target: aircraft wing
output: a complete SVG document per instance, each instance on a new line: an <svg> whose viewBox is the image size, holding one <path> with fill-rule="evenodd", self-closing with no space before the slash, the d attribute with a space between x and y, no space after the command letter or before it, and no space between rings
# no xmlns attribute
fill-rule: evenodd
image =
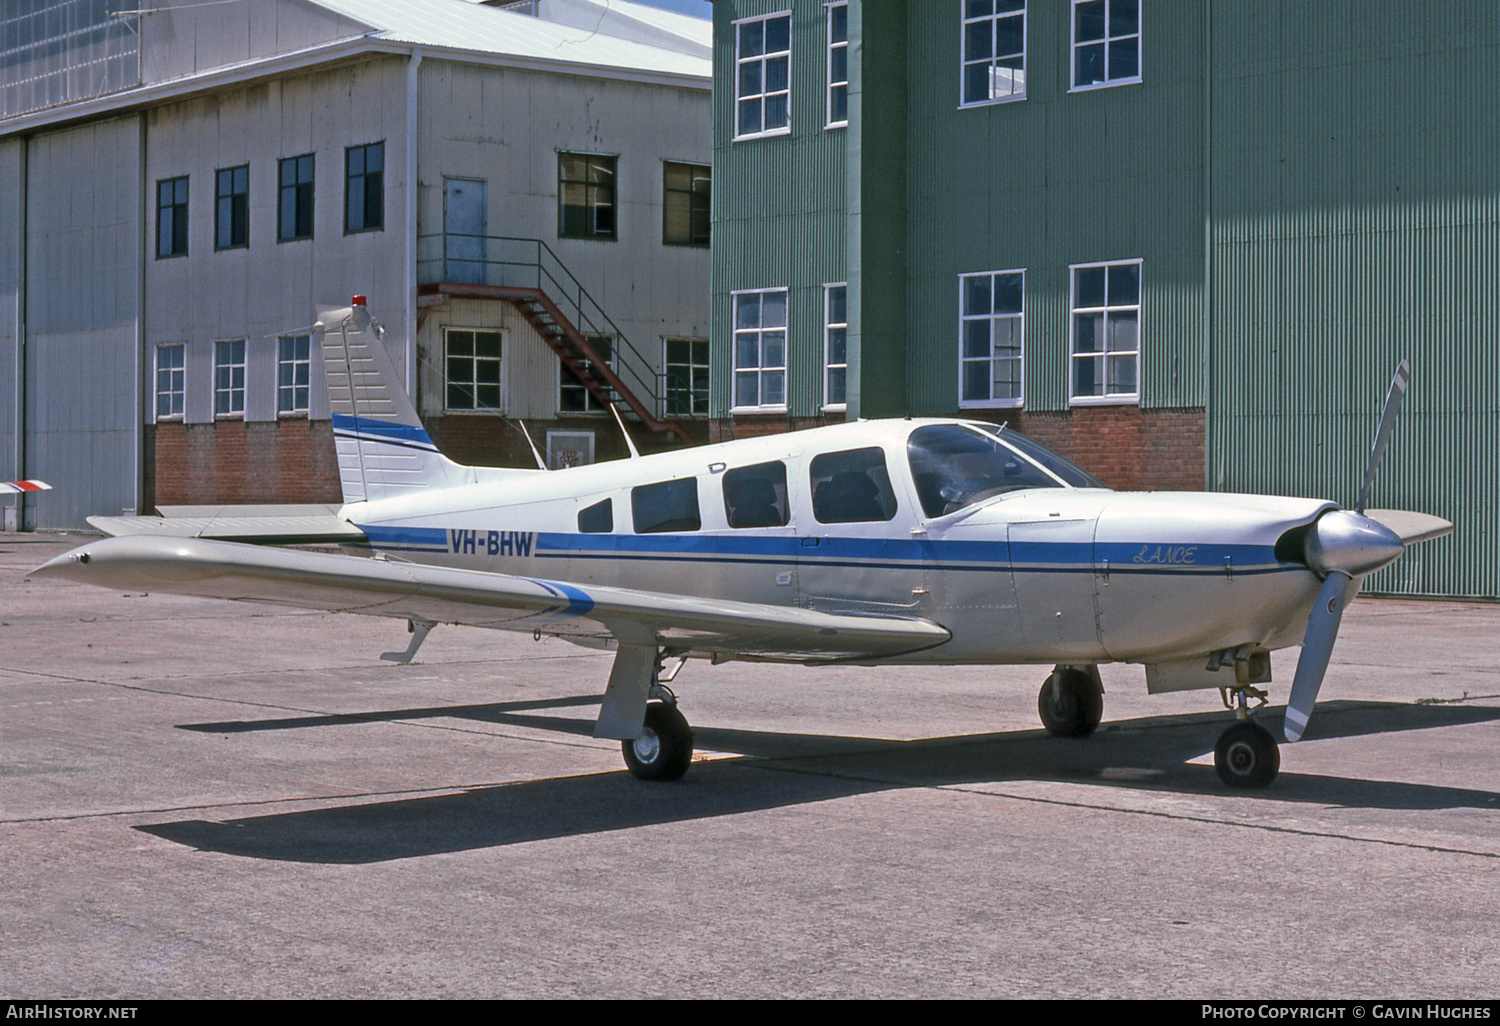
<svg viewBox="0 0 1500 1026"><path fill-rule="evenodd" d="M63 554L32 571L34 576L53 576L104 587L150 591L540 633L586 643L613 639L699 653L792 662L851 661L879 658L941 645L951 636L943 626L918 618L819 612L800 608L698 598L605 586L580 586L564 582L361 557L260 547L243 543L136 535L101 539Z"/></svg>

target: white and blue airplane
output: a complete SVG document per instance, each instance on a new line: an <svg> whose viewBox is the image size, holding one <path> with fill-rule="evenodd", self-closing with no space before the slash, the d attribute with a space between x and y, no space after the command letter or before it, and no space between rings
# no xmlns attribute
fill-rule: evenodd
<svg viewBox="0 0 1500 1026"><path fill-rule="evenodd" d="M1451 532L1449 522L1425 514L1364 509L1408 376L1405 361L1396 374L1354 509L1323 500L1214 493L1122 493L1015 431L955 418L864 421L554 471L467 467L444 458L421 425L361 296L351 306L322 312L314 330L322 349L345 502L337 530L373 559L216 540L210 523L153 520L59 556L32 573L99 585L392 617L410 621L411 647L384 657L409 662L433 625L447 623L529 632L616 651L594 735L619 740L630 772L644 779L678 779L692 761L692 733L667 685L688 657L809 664L1051 664L1037 703L1043 723L1055 735L1087 736L1102 719L1102 663L1144 663L1149 693L1218 688L1237 719L1215 746L1216 772L1229 787L1266 787L1280 769L1278 743L1256 718L1267 702L1271 650L1302 644L1282 728L1288 742L1302 736L1325 673L1342 614L1364 577L1398 559L1406 546Z"/></svg>

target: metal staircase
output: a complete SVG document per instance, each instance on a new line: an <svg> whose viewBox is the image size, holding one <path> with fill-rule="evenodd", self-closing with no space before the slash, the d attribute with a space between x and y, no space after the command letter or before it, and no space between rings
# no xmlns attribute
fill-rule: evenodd
<svg viewBox="0 0 1500 1026"><path fill-rule="evenodd" d="M418 308L424 312L448 297L493 299L511 302L602 409L614 408L627 418L634 418L658 441L702 442L708 438L708 429L689 412L680 419L666 419L665 378L637 349L544 242L533 239L446 234L419 239L419 252L436 249L431 240L438 240L443 256L419 260L420 279L429 282L418 286ZM611 336L614 364L589 341L590 336Z"/></svg>

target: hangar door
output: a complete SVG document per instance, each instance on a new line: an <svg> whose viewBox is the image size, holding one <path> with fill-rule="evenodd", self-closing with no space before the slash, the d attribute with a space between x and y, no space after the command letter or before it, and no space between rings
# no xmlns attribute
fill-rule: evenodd
<svg viewBox="0 0 1500 1026"><path fill-rule="evenodd" d="M142 379L138 360L139 278L143 259L139 128L137 119L129 118L38 136L27 144L25 183L26 234L22 281L25 299L24 414L24 476L48 481L54 489L35 498L34 526L40 529L86 528L86 516L136 510L138 497Z"/></svg>

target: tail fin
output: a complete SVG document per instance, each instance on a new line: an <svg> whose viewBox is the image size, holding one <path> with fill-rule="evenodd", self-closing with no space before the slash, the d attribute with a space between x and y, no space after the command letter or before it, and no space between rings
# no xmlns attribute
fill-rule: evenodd
<svg viewBox="0 0 1500 1026"><path fill-rule="evenodd" d="M398 377L381 337L383 330L371 319L363 296L355 296L350 307L320 310L312 335L322 351L344 499L346 503L387 499L430 488L449 487L474 481L476 474L442 455L431 440Z"/></svg>

